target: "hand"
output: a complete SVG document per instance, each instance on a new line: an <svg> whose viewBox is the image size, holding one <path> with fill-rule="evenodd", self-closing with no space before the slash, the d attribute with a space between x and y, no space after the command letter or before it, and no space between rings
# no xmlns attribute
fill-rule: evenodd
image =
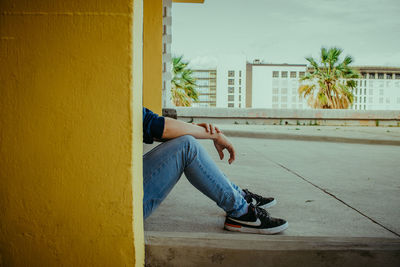
<svg viewBox="0 0 400 267"><path fill-rule="evenodd" d="M219 134L218 138L214 140L214 145L219 154L221 160L223 160L224 156L223 150L226 149L227 149L230 155L230 157L228 161L230 165L235 159L235 150L231 142L221 133L222 134Z"/></svg>
<svg viewBox="0 0 400 267"><path fill-rule="evenodd" d="M191 124L197 125L201 127L205 128L206 132L208 132L212 134L217 133L222 133L219 128L213 125L214 124L205 123L201 123L197 124L193 123Z"/></svg>

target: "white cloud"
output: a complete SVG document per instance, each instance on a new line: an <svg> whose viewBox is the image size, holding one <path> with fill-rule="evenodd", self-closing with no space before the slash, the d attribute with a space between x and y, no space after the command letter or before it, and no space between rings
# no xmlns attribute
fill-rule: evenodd
<svg viewBox="0 0 400 267"><path fill-rule="evenodd" d="M189 67L193 69L205 69L216 68L217 64L218 61L216 57L210 56L198 56L190 60L190 62Z"/></svg>

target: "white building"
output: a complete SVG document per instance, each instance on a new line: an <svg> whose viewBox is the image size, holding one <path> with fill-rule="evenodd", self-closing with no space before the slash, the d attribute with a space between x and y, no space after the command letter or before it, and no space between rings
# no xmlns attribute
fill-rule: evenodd
<svg viewBox="0 0 400 267"><path fill-rule="evenodd" d="M172 4L172 0L163 0L163 17L162 22L163 26L162 35L162 41L163 45L162 50L162 62L163 66L162 73L162 96L163 104L162 102L163 107L172 107L171 96L171 81L172 77L171 68L171 62L172 58L171 54L172 32L171 34L172 20L171 12Z"/></svg>
<svg viewBox="0 0 400 267"><path fill-rule="evenodd" d="M363 77L357 81L357 89L353 92L355 97L352 109L361 110L396 110L400 109L400 68L390 67L374 67L360 66L355 68L357 68Z"/></svg>
<svg viewBox="0 0 400 267"><path fill-rule="evenodd" d="M217 83L217 95L216 107L225 107L244 108L246 105L246 60L244 56L226 56L218 59L217 74L218 72Z"/></svg>
<svg viewBox="0 0 400 267"><path fill-rule="evenodd" d="M299 96L298 91L300 84L299 78L305 75L307 71L307 65L297 64L263 64L258 62L256 63L248 63L246 69L247 80L246 83L247 96L246 107L257 108L301 109L310 109L306 100ZM358 69L362 75L362 78L357 80L357 87L353 93L355 97L354 102L351 108L359 110L396 110L400 109L400 68L388 67L365 67L359 66L354 68Z"/></svg>
<svg viewBox="0 0 400 267"><path fill-rule="evenodd" d="M293 109L304 109L309 108L305 100L299 96L298 89L300 85L299 78L305 75L307 65L301 64L276 64L248 63L246 69L247 80L246 82L247 98L246 107L257 108Z"/></svg>
<svg viewBox="0 0 400 267"><path fill-rule="evenodd" d="M216 107L216 84L217 72L215 68L213 69L196 69L192 70L193 72L193 76L196 80L197 87L196 88L199 94L199 102L191 104L194 107Z"/></svg>

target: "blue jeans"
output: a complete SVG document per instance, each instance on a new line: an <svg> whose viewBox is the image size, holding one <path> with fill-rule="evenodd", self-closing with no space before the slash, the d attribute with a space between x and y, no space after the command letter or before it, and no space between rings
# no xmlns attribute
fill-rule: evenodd
<svg viewBox="0 0 400 267"><path fill-rule="evenodd" d="M144 191L143 206L144 218L147 218L162 202L178 181L183 172L191 184L211 199L229 215L233 217L238 217L247 213L248 204L243 196L243 191L236 185L229 181L223 173L219 169L203 147L199 144L195 138L189 135L187 135L170 140L159 145L143 156L143 185Z"/></svg>

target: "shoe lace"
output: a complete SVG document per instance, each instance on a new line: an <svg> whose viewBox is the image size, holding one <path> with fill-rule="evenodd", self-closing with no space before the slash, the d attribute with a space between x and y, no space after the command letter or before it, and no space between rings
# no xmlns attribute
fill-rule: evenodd
<svg viewBox="0 0 400 267"><path fill-rule="evenodd" d="M246 196L246 197L250 197L256 199L257 201L263 198L263 197L257 194L251 192L247 190L245 190Z"/></svg>
<svg viewBox="0 0 400 267"><path fill-rule="evenodd" d="M270 214L264 209L259 207L255 207L255 209L257 213L258 216L262 218L268 219L271 218Z"/></svg>

